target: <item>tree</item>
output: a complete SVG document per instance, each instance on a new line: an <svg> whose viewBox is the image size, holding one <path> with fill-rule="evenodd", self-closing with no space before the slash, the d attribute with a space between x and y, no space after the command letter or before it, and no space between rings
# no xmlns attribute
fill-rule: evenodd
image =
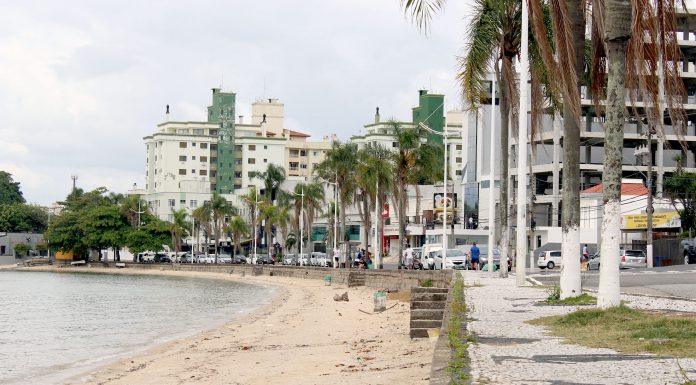
<svg viewBox="0 0 696 385"><path fill-rule="evenodd" d="M22 193L20 189L20 183L13 180L12 175L4 171L0 171L0 204L26 203Z"/></svg>
<svg viewBox="0 0 696 385"><path fill-rule="evenodd" d="M378 242L381 242L380 236L382 227L381 208L387 197L386 191L390 191L393 181L393 166L392 159L393 155L391 151L380 145L376 144L368 144L360 153L360 161L357 166L357 173L365 180L366 185L375 186L371 188L372 194L372 199L380 209L379 212L380 217L377 219L375 239L373 239L373 245L376 249ZM375 253L376 262L375 267L382 270L382 257L381 253Z"/></svg>
<svg viewBox="0 0 696 385"><path fill-rule="evenodd" d="M248 236L249 232L249 227L247 223L239 216L235 214L230 220L226 227L226 232L230 237L233 241L234 248L233 252L233 256L237 254L240 247L242 237Z"/></svg>
<svg viewBox="0 0 696 385"><path fill-rule="evenodd" d="M187 236L188 223L186 219L187 214L185 209L181 208L181 209L176 210L172 208L173 221L168 224L171 236L171 240L172 246L175 252L180 252L181 240Z"/></svg>
<svg viewBox="0 0 696 385"><path fill-rule="evenodd" d="M696 230L696 173L688 172L680 169L672 175L666 178L664 182L664 191L667 196L675 208L680 214L682 230L687 231ZM678 203L681 207L681 209L678 208Z"/></svg>
<svg viewBox="0 0 696 385"><path fill-rule="evenodd" d="M27 256L28 253L30 249L30 246L24 243L19 243L14 245L14 250L16 255L20 257Z"/></svg>
<svg viewBox="0 0 696 385"><path fill-rule="evenodd" d="M249 192L246 195L242 196L242 200L247 207L250 213L250 217L252 222L252 227L251 231L252 239L255 243L257 241L259 236L258 229L258 211L259 203L263 203L263 199L259 201L259 195L257 190L255 186L250 186Z"/></svg>
<svg viewBox="0 0 696 385"><path fill-rule="evenodd" d="M345 208L347 203L351 201L351 198L355 190L355 180L354 175L357 162L357 145L353 143L341 143L337 141L333 143L331 150L327 150L326 157L315 169L317 175L327 180L337 180L339 186L341 225L340 233L345 242L346 226L346 221Z"/></svg>
<svg viewBox="0 0 696 385"><path fill-rule="evenodd" d="M118 251L121 247L125 246L127 234L130 229L125 217L121 215L119 207L114 204L106 204L101 206L93 207L89 210L81 213L78 223L83 235L82 241L88 248L97 250L99 253L99 259L102 260L102 255L101 250L107 248L113 248L115 257L118 255Z"/></svg>
<svg viewBox="0 0 696 385"><path fill-rule="evenodd" d="M213 227L215 242L215 263L217 263L217 259L221 232L226 216L234 213L234 207L226 201L224 197L215 192L212 197L210 203L210 211L211 209Z"/></svg>
<svg viewBox="0 0 696 385"><path fill-rule="evenodd" d="M275 164L270 163L265 171L257 174L256 177L262 180L264 185L264 189L263 194L268 201L272 203L276 198L276 192L280 186L285 180L286 177L284 168Z"/></svg>
<svg viewBox="0 0 696 385"><path fill-rule="evenodd" d="M27 232L40 233L44 232L48 224L48 219L46 211L42 207L35 205L29 205L21 203L14 203L12 204L0 204L0 232Z"/></svg>
<svg viewBox="0 0 696 385"><path fill-rule="evenodd" d="M133 255L146 251L158 251L162 250L164 245L171 242L171 232L169 224L153 216L148 216L145 224L129 232L126 239L125 244Z"/></svg>
<svg viewBox="0 0 696 385"><path fill-rule="evenodd" d="M208 240L211 235L211 207L209 202L206 202L205 204L193 210L192 215L196 223L195 228L203 231L205 243L205 249L207 254L208 246Z"/></svg>

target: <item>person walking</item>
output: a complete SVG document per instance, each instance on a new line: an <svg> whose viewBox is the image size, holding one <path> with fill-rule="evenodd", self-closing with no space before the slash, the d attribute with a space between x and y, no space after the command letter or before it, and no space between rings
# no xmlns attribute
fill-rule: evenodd
<svg viewBox="0 0 696 385"><path fill-rule="evenodd" d="M473 244L470 250L470 255L473 269L478 271L480 255L480 250L477 246L477 242L473 242Z"/></svg>
<svg viewBox="0 0 696 385"><path fill-rule="evenodd" d="M581 265L581 270L586 271L589 259L589 253L588 246L589 245L585 244L582 250Z"/></svg>

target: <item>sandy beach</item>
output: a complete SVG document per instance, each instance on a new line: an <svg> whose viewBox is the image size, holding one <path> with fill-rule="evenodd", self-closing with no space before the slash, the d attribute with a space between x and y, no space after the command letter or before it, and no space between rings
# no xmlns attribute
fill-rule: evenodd
<svg viewBox="0 0 696 385"><path fill-rule="evenodd" d="M325 286L323 281L295 278L228 275L215 273L127 269L123 270L98 268L86 270L125 274L181 275L230 280L276 286L276 295L271 304L263 307L244 317L229 322L221 327L195 336L156 347L144 353L104 366L72 380L70 384L318 384L427 384L434 344L426 339L410 340L409 335L409 303L388 299L387 307L395 306L381 314L372 314L373 306L372 295L376 289L362 287L354 288L339 285ZM335 302L332 296L348 292L350 302ZM47 268L31 268L39 271Z"/></svg>

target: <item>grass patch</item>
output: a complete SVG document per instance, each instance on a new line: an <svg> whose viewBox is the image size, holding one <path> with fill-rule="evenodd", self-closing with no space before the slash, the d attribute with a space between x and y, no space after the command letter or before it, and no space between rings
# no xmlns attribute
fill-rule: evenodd
<svg viewBox="0 0 696 385"><path fill-rule="evenodd" d="M463 325L466 319L466 315L467 309L464 296L464 285L463 280L459 278L454 282L447 334L449 346L451 350L451 355L448 367L448 371L451 377L451 384L464 384L471 378L467 370L469 365L468 346L468 338Z"/></svg>
<svg viewBox="0 0 696 385"><path fill-rule="evenodd" d="M663 313L640 311L623 306L605 310L595 309L579 310L566 315L545 317L530 321L529 324L546 326L553 335L564 337L567 342L591 347L608 348L624 353L650 353L663 356L696 358L696 316L680 315L667 315Z"/></svg>
<svg viewBox="0 0 696 385"><path fill-rule="evenodd" d="M553 305L595 305L597 302L597 298L586 293L584 293L579 296L571 297L565 299L555 298L546 298L545 303Z"/></svg>
<svg viewBox="0 0 696 385"><path fill-rule="evenodd" d="M420 281L420 286L423 287L433 287L434 285L432 280L430 279L426 279L422 281Z"/></svg>

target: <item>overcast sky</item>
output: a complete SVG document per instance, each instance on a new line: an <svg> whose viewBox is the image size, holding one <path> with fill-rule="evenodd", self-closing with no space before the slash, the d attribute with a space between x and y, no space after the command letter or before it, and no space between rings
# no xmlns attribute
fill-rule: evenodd
<svg viewBox="0 0 696 385"><path fill-rule="evenodd" d="M436 18L429 36L425 36L403 15L399 0L264 0L200 1L42 1L0 2L0 170L9 171L20 183L27 201L45 204L64 198L71 188L70 174L79 175L78 185L88 190L102 185L115 192L126 192L135 182L144 186L145 150L141 137L152 133L163 118L166 103L171 105L172 120L203 120L210 100L210 88L219 86L237 93L238 114L250 115L250 104L256 99L274 97L285 103L286 126L310 133L317 141L326 134L337 133L340 139L347 139L373 119L374 108L379 105L383 118L410 119L410 108L417 104L417 89L426 88L446 94L446 108L458 107L460 99L455 79L456 55L461 54L467 8L461 1L452 1Z"/></svg>

